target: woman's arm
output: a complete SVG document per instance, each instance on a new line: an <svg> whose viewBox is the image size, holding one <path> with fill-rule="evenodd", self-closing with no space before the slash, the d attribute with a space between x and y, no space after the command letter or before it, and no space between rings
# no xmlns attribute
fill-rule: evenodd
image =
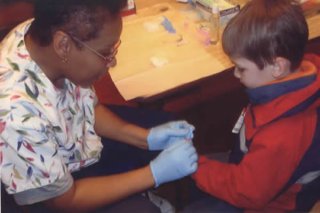
<svg viewBox="0 0 320 213"><path fill-rule="evenodd" d="M97 104L95 108L95 127L94 125L95 130L98 135L110 138L116 140L124 142L144 149L148 149L147 139L148 133L149 135L149 130L140 127L129 123L125 121L120 118L115 114L101 104Z"/></svg>
<svg viewBox="0 0 320 213"><path fill-rule="evenodd" d="M164 183L178 179L195 172L197 168L197 153L191 141L177 139L178 141L161 152L148 166L129 172L121 174L99 177L86 178L75 182L71 188L67 192L62 195L47 201L45 203L56 210L70 212L70 211L83 212L104 206L133 194L143 191L153 186L158 186Z"/></svg>
<svg viewBox="0 0 320 213"><path fill-rule="evenodd" d="M125 173L114 175L97 177L87 178L81 179L76 181L73 185L67 192L60 196L49 200L44 202L50 207L59 210L59 212L87 212L94 209L104 206L133 194L143 191L155 185L153 177L150 166L146 166L146 167Z"/></svg>

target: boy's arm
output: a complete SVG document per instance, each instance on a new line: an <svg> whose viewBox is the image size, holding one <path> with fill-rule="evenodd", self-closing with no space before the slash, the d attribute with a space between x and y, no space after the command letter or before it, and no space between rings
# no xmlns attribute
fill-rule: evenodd
<svg viewBox="0 0 320 213"><path fill-rule="evenodd" d="M274 125L267 130L262 131L254 140L251 145L249 151L238 165L234 164L228 164L208 159L200 158L197 172L193 176L198 186L203 190L216 197L224 200L240 208L255 209L261 209L277 195L283 188L296 168L309 145L307 141L312 142L312 131L308 134L303 127L304 123L295 119L294 123L297 125L286 125L286 123ZM310 139L305 136L309 135ZM298 141L304 141L303 143Z"/></svg>

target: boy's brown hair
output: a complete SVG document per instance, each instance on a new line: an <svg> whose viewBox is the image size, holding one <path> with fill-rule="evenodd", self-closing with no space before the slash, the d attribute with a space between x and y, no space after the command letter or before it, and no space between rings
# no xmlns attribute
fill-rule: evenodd
<svg viewBox="0 0 320 213"><path fill-rule="evenodd" d="M272 64L275 57L282 57L288 59L291 63L291 70L295 70L300 64L303 57L306 44L308 40L308 27L300 5L296 1L288 0L251 0L240 11L227 25L223 33L222 40L223 48L226 54L233 58L240 57L246 58L254 62L261 69L268 64Z"/></svg>

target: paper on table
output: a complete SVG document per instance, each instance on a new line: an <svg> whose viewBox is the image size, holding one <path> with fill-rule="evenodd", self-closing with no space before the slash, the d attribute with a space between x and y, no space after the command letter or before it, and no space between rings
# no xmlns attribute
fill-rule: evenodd
<svg viewBox="0 0 320 213"><path fill-rule="evenodd" d="M127 101L138 97L149 97L161 93L179 86L216 73L222 71L230 66L230 62L227 57L223 54L220 44L213 46L207 46L202 32L199 32L199 20L195 12L176 10L168 4L161 4L146 9L147 11L141 11L141 14L149 14L146 16L139 15L135 18L126 20L123 27L123 32L121 37L122 41L117 57L118 63L116 67L110 70L111 77L120 93ZM173 30L163 25L165 20L172 24ZM156 9L160 12L155 15L151 15L151 11Z"/></svg>

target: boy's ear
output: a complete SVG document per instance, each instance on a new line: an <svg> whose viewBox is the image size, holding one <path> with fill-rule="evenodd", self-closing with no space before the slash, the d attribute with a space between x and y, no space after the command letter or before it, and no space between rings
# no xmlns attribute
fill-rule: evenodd
<svg viewBox="0 0 320 213"><path fill-rule="evenodd" d="M61 58L62 60L66 60L68 59L68 55L70 51L71 47L71 40L69 35L61 31L56 31L53 36L53 46L54 50L60 59Z"/></svg>
<svg viewBox="0 0 320 213"><path fill-rule="evenodd" d="M282 57L276 57L275 61L274 59L274 64L272 66L272 74L275 79L278 79L284 77L289 73L290 73L290 62L286 59Z"/></svg>

